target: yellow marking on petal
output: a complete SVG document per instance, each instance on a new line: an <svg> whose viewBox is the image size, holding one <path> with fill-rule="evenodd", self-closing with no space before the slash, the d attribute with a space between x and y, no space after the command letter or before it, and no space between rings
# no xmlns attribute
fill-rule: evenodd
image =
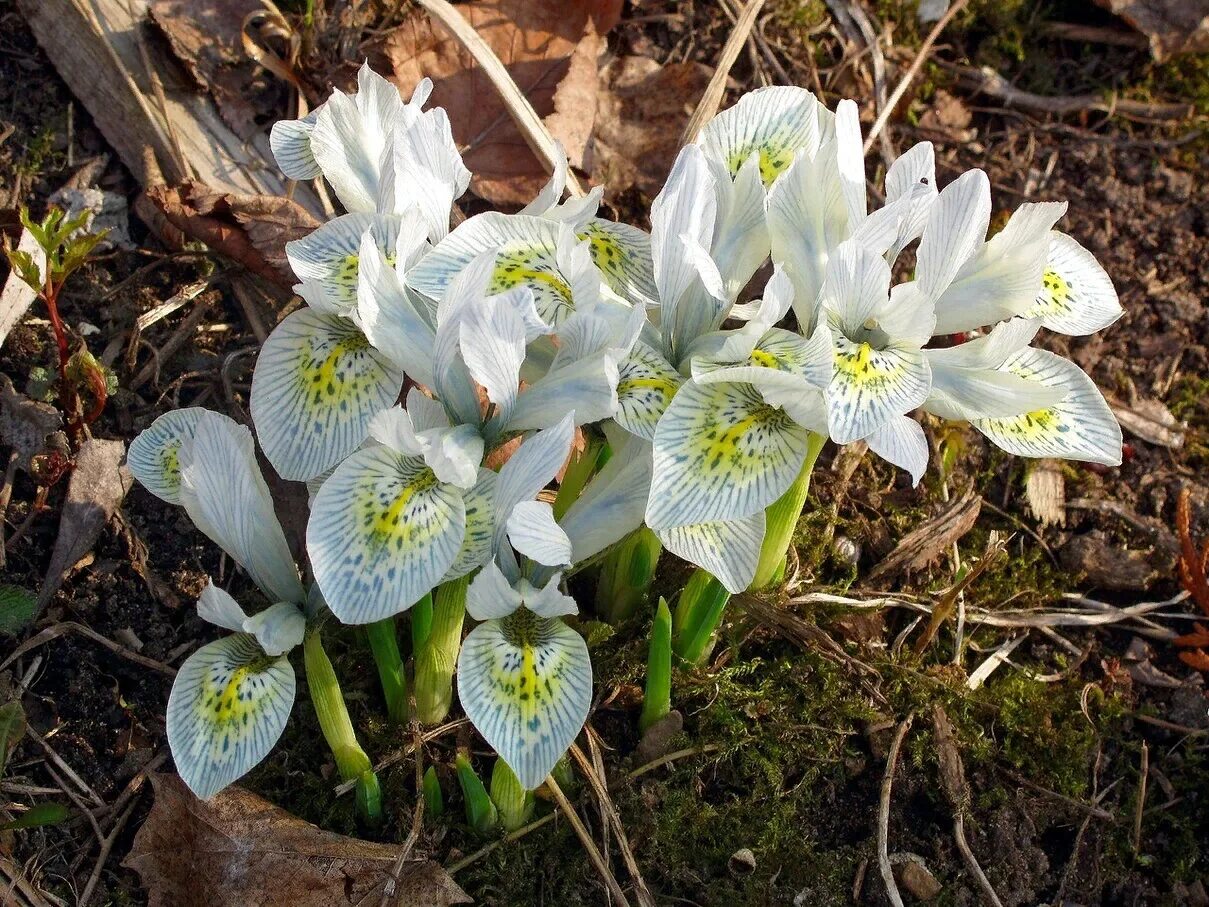
<svg viewBox="0 0 1209 907"><path fill-rule="evenodd" d="M577 234L577 238L581 240L588 239L590 255L595 266L601 271L617 276L624 276L629 255L616 238L594 225L590 225L585 231Z"/></svg>
<svg viewBox="0 0 1209 907"><path fill-rule="evenodd" d="M761 405L754 408L750 414L718 431L710 430L703 437L701 443L704 453L704 458L710 469L716 469L723 459L730 459L742 456L739 442L752 427L770 421L778 416L779 412L776 408L766 405Z"/></svg>
<svg viewBox="0 0 1209 907"><path fill-rule="evenodd" d="M654 378L642 378L622 379L617 386L618 395L623 395L633 390L646 389L656 390L669 399L675 394L678 388L677 383L669 379L653 377Z"/></svg>
<svg viewBox="0 0 1209 907"><path fill-rule="evenodd" d="M781 363L774 355L766 351L757 348L753 350L750 357L752 364L768 368L777 369L781 369Z"/></svg>
<svg viewBox="0 0 1209 907"><path fill-rule="evenodd" d="M314 341L303 344L299 352L299 378L313 393L312 403L317 406L322 404L324 398L335 399L359 393L372 382L372 376L362 376L350 369L342 368L348 357L364 352L370 348L368 340L363 334L352 332L333 342L321 362L317 360Z"/></svg>
<svg viewBox="0 0 1209 907"><path fill-rule="evenodd" d="M786 137L772 136L761 142L749 144L736 149L728 157L728 168L732 177L736 175L741 167L752 154L758 153L761 179L766 188L770 186L780 174L789 167L794 158L794 151L786 142Z"/></svg>
<svg viewBox="0 0 1209 907"><path fill-rule="evenodd" d="M384 503L380 498L368 496L362 500L369 518L366 522L371 541L375 546L382 547L394 540L396 547L401 547L405 539L418 535L425 527L421 524L413 524L404 521L404 516L413 496L429 491L440 483L431 469L424 469L405 485L385 508L380 505Z"/></svg>
<svg viewBox="0 0 1209 907"><path fill-rule="evenodd" d="M165 445L162 449L160 455L160 465L163 476L167 484L174 488L178 488L180 484L180 474L179 455L182 442L178 439Z"/></svg>

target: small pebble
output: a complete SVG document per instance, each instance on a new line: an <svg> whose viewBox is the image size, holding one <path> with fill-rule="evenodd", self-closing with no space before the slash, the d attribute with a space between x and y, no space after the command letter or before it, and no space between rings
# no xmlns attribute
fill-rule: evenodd
<svg viewBox="0 0 1209 907"><path fill-rule="evenodd" d="M728 866L731 872L736 875L747 875L754 871L756 867L756 859L753 851L747 848L742 848L733 853L728 861Z"/></svg>

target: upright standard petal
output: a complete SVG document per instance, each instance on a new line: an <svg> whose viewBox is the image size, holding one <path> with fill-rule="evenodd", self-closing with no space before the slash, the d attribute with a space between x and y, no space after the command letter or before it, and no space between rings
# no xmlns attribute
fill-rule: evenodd
<svg viewBox="0 0 1209 907"><path fill-rule="evenodd" d="M1084 336L1109 326L1122 316L1123 311L1111 280L1092 254L1071 237L1058 231L1051 231L1041 286L1034 304L1023 313L1025 317L1040 318L1046 329L1073 336Z"/></svg>
<svg viewBox="0 0 1209 907"><path fill-rule="evenodd" d="M251 394L251 411L264 452L282 478L302 481L320 474L353 452L364 442L371 417L394 402L403 384L403 369L372 347L364 334L349 320L304 308L286 317L264 343L255 368Z"/></svg>
<svg viewBox="0 0 1209 907"><path fill-rule="evenodd" d="M924 228L917 255L916 280L923 297L936 301L952 282L961 268L982 246L990 220L991 206L989 179L982 170L975 169L964 173L941 191L931 209L927 224Z"/></svg>
<svg viewBox="0 0 1209 907"><path fill-rule="evenodd" d="M612 352L604 352L583 360L573 362L552 370L518 396L516 404L504 427L505 431L520 431L550 428L572 411L578 426L610 418L618 411L617 387L619 379L618 361Z"/></svg>
<svg viewBox="0 0 1209 907"><path fill-rule="evenodd" d="M1042 281L1052 225L1067 210L1064 203L1025 203L1013 213L1007 225L962 266L953 280L935 302L936 333L947 334L970 330L1022 314L1034 305Z"/></svg>
<svg viewBox="0 0 1209 907"><path fill-rule="evenodd" d="M656 530L707 522L742 519L763 510L789 488L801 469L808 447L808 432L782 410L767 404L756 387L745 383L700 383L692 380L682 387L658 425L654 443L654 474L646 517L649 526Z"/></svg>
<svg viewBox="0 0 1209 907"><path fill-rule="evenodd" d="M240 564L271 601L302 602L305 596L291 552L275 513L270 493L257 465L252 437L247 428L226 417L200 420L193 436L182 445L179 457L181 471L180 500L195 525Z"/></svg>
<svg viewBox="0 0 1209 907"><path fill-rule="evenodd" d="M533 499L554 479L569 457L574 436L574 414L569 414L554 425L527 438L500 469L495 491L496 513L503 515L496 521L494 547L498 552L504 545L508 516L519 502Z"/></svg>
<svg viewBox="0 0 1209 907"><path fill-rule="evenodd" d="M214 584L212 580L208 580L197 601L198 616L216 626L235 632L242 632L248 617L237 601L224 590Z"/></svg>
<svg viewBox="0 0 1209 907"><path fill-rule="evenodd" d="M705 570L718 579L729 592L736 594L747 589L755 577L765 533L766 518L764 510L739 520L716 521L672 528L658 531L657 535L664 546L676 556Z"/></svg>
<svg viewBox="0 0 1209 907"><path fill-rule="evenodd" d="M438 108L418 115L412 124L395 126L389 152L390 158L386 166L390 176L384 182L380 204L383 210L399 213L413 207L420 211L428 228L428 237L435 244L449 233L450 214L454 201L463 194L468 186L471 174L465 167L453 137L446 111Z"/></svg>
<svg viewBox="0 0 1209 907"><path fill-rule="evenodd" d="M505 418L511 413L519 391L520 370L525 358L526 340L526 326L521 316L505 297L493 296L484 300L481 305L468 309L460 320L459 331L461 354L472 376L485 391L490 402L496 405ZM523 292L531 295L527 288Z"/></svg>
<svg viewBox="0 0 1209 907"><path fill-rule="evenodd" d="M148 491L170 504L179 504L180 470L179 456L182 444L193 436L197 424L204 419L226 419L224 415L197 407L190 407L167 412L159 417L132 441L127 453L127 464L133 475Z"/></svg>
<svg viewBox="0 0 1209 907"><path fill-rule="evenodd" d="M1115 466L1122 461L1122 437L1120 427L1093 381L1071 362L1047 351L1028 348L1009 358L1004 367L1013 374L1065 392L1062 401L1043 409L1003 419L986 419L975 421L974 426L1002 449L1020 456L1089 461Z"/></svg>
<svg viewBox="0 0 1209 907"><path fill-rule="evenodd" d="M472 724L512 770L526 789L538 788L581 730L591 705L592 671L587 647L582 637L559 620L542 618L524 608L503 619L489 621L475 628L464 641L458 660L458 697Z"/></svg>
<svg viewBox="0 0 1209 907"><path fill-rule="evenodd" d="M434 357L435 335L432 313L402 282L396 270L368 239L363 242L359 260L357 294L356 320L374 349L419 384L430 387L434 384Z"/></svg>
<svg viewBox="0 0 1209 907"><path fill-rule="evenodd" d="M649 443L638 438L627 438L613 446L613 455L601 470L592 477L580 495L563 516L560 523L572 543L572 564L581 564L642 526L652 475L652 453Z"/></svg>
<svg viewBox="0 0 1209 907"><path fill-rule="evenodd" d="M552 567L571 566L572 548L570 539L554 518L552 506L548 502L532 500L517 502L507 520L507 536L510 543L518 552L539 564Z"/></svg>
<svg viewBox="0 0 1209 907"><path fill-rule="evenodd" d="M369 623L407 610L436 585L450 570L462 546L467 521L461 488L441 483L421 459L403 456L381 447L357 452L340 465L316 495L307 529L307 546L317 582L331 610L342 622L356 624Z"/></svg>
<svg viewBox="0 0 1209 907"><path fill-rule="evenodd" d="M306 620L300 605L292 602L279 602L244 620L242 629L255 637L258 643L267 655L274 657L282 655L302 644L306 628Z"/></svg>
<svg viewBox="0 0 1209 907"><path fill-rule="evenodd" d="M523 597L512 585L493 560L486 564L470 583L467 589L466 600L466 611L475 620L484 621L506 617L523 605Z"/></svg>
<svg viewBox="0 0 1209 907"><path fill-rule="evenodd" d="M208 799L248 772L269 754L285 727L295 696L295 674L286 657L268 658L251 635L237 634L205 645L187 659L174 680L167 709L167 735L174 762L183 781L199 798Z"/></svg>

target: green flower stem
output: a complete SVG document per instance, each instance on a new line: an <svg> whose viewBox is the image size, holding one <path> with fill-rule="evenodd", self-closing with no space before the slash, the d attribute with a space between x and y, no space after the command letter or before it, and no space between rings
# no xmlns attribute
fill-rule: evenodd
<svg viewBox="0 0 1209 907"><path fill-rule="evenodd" d="M662 547L656 534L644 526L618 543L606 556L602 564L597 587L597 604L600 615L611 623L618 623L632 615L647 597Z"/></svg>
<svg viewBox="0 0 1209 907"><path fill-rule="evenodd" d="M643 707L639 722L639 730L644 733L647 729L667 715L671 708L672 617L666 601L661 596L653 625L649 646L646 682Z"/></svg>
<svg viewBox="0 0 1209 907"><path fill-rule="evenodd" d="M490 791L491 799L497 808L500 820L506 832L514 831L528 823L532 817L535 806L533 793L523 788L515 774L502 758L497 758L492 771Z"/></svg>
<svg viewBox="0 0 1209 907"><path fill-rule="evenodd" d="M380 679L390 720L398 724L406 723L408 716L408 701L406 681L402 659L397 640L394 616L365 625L366 633Z"/></svg>
<svg viewBox="0 0 1209 907"><path fill-rule="evenodd" d="M572 458L565 471L553 505L555 520L561 519L578 498L596 470L604 445L603 441L597 438L588 438L584 450Z"/></svg>
<svg viewBox="0 0 1209 907"><path fill-rule="evenodd" d="M786 492L766 510L766 531L754 579L749 588L754 591L762 590L775 583L779 574L783 575L787 553L808 494L811 474L818 457L826 441L825 435L811 433L806 457L798 477Z"/></svg>
<svg viewBox="0 0 1209 907"><path fill-rule="evenodd" d="M458 752L455 762L457 775L463 794L467 822L474 831L482 835L490 834L498 825L498 811L481 780L475 771L466 753Z"/></svg>
<svg viewBox="0 0 1209 907"><path fill-rule="evenodd" d="M312 629L307 632L303 645L306 676L312 702L322 733L332 752L339 774L344 781L356 781L356 798L359 812L368 823L376 824L382 821L381 791L370 760L358 742L333 666L323 647L320 630Z"/></svg>
<svg viewBox="0 0 1209 907"><path fill-rule="evenodd" d="M700 664L706 656L714 633L721 621L722 614L730 596L723 585L706 571L699 569L694 572L681 595L681 600L677 607L678 627L673 643L673 650L682 660L690 664Z"/></svg>
<svg viewBox="0 0 1209 907"><path fill-rule="evenodd" d="M466 593L470 578L464 577L443 584L437 588L433 600L431 626L423 645L416 651L414 690L419 720L426 724L435 724L444 720L448 714L452 703L453 690L452 683L461 642L465 611Z"/></svg>
<svg viewBox="0 0 1209 907"><path fill-rule="evenodd" d="M410 609L412 645L412 651L418 653L424 645L431 631L433 616L433 607L432 592L427 594Z"/></svg>

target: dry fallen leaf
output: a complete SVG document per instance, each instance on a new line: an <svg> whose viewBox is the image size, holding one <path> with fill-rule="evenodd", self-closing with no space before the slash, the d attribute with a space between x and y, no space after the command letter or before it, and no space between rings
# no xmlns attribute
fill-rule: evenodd
<svg viewBox="0 0 1209 907"><path fill-rule="evenodd" d="M30 458L51 447L66 452L66 437L61 435L55 437L62 427L62 415L58 410L48 404L36 401L15 390L11 380L5 375L0 375L0 443L18 453L18 465L22 470L30 471Z"/></svg>
<svg viewBox="0 0 1209 907"><path fill-rule="evenodd" d="M710 78L711 69L695 62L661 64L650 58L633 56L613 60L601 73L602 88L597 103L592 175L594 182L605 186L612 195L634 186L647 195L654 196L662 186L680 148L680 137Z"/></svg>
<svg viewBox="0 0 1209 907"><path fill-rule="evenodd" d="M229 788L208 802L197 799L175 775L152 775L155 803L122 866L137 872L149 895L149 907L378 907L379 903L409 907L442 907L473 902L436 862L423 860L404 861L396 881L390 879L402 849L398 846L364 841L323 831L239 787ZM393 893L384 899L384 889L393 884Z"/></svg>
<svg viewBox="0 0 1209 907"><path fill-rule="evenodd" d="M870 571L861 584L866 585L892 577L902 572L910 573L921 569L936 559L954 543L963 537L974 525L980 512L982 500L971 488L943 512L903 537L892 551Z"/></svg>
<svg viewBox="0 0 1209 907"><path fill-rule="evenodd" d="M77 453L60 518L58 534L38 601L39 612L51 600L62 584L69 570L91 550L102 530L122 502L132 483L132 477L124 464L125 446L122 441L90 438L82 445Z"/></svg>
<svg viewBox="0 0 1209 907"><path fill-rule="evenodd" d="M1121 17L1132 27L1147 37L1152 55L1157 62L1179 54L1209 50L1209 0L1096 0L1100 6Z"/></svg>
<svg viewBox="0 0 1209 907"><path fill-rule="evenodd" d="M563 145L573 166L584 169L596 109L597 59L604 47L604 36L620 18L622 0L478 0L456 6L499 57L554 136ZM430 77L435 85L430 104L446 108L455 138L473 175L472 191L495 204L523 204L529 202L550 176L547 170L531 152L492 85L465 49L418 8L382 42L381 50L393 68L392 79L407 97L421 77Z"/></svg>
<svg viewBox="0 0 1209 907"><path fill-rule="evenodd" d="M276 79L264 79L263 70L244 53L241 38L243 22L247 16L265 9L258 0L207 0L203 4L192 0L152 0L149 6L150 18L164 34L172 51L191 75L198 89L211 93L223 119L232 130L246 141L266 128L258 122L259 104L252 103L263 93L265 115L275 110L277 103L284 101L284 89Z"/></svg>
<svg viewBox="0 0 1209 907"><path fill-rule="evenodd" d="M1186 425L1178 420L1161 401L1151 398L1140 398L1130 405L1109 401L1114 414L1123 428L1144 441L1161 446L1176 449L1183 447Z"/></svg>
<svg viewBox="0 0 1209 907"><path fill-rule="evenodd" d="M147 196L171 224L188 238L198 240L278 285L290 288L295 280L285 256L285 243L308 234L320 225L310 213L289 198L239 194L216 191L197 181L190 181L179 187L154 186L147 189Z"/></svg>

